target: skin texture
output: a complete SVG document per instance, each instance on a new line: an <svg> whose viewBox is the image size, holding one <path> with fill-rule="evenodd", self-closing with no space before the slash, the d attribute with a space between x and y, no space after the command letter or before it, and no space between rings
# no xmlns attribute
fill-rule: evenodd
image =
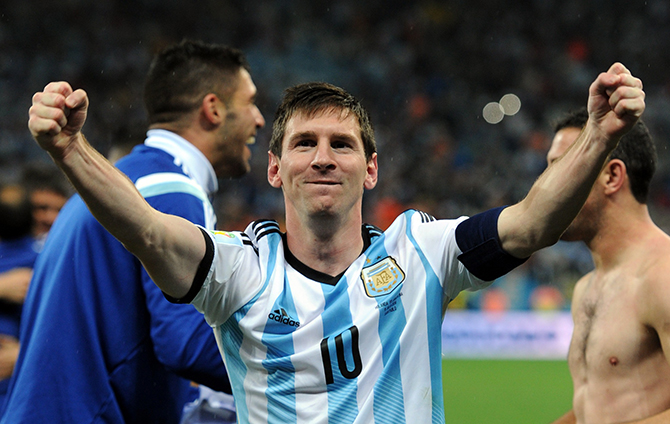
<svg viewBox="0 0 670 424"><path fill-rule="evenodd" d="M331 112L308 118L302 115L293 116L287 124L281 159L269 153L268 181L274 187L283 189L286 208L286 221L289 247L295 256L303 262L316 265L315 269L330 275L337 275L349 266L360 253L364 243L360 237L360 224L362 220L362 198L364 189L371 189L376 185L378 168L376 154L367 162L357 120L352 114L342 118L340 113ZM308 245L299 241L305 239L311 240ZM357 240L353 247L350 240Z"/></svg>
<svg viewBox="0 0 670 424"><path fill-rule="evenodd" d="M237 79L237 88L227 103L212 93L205 96L199 109L178 122L157 124L149 127L166 129L176 133L189 141L201 151L212 165L217 176L233 178L239 177L247 173L250 169L249 162L251 155L248 145L254 143L257 131L265 125L265 121L255 102L257 90L248 71L240 69Z"/></svg>
<svg viewBox="0 0 670 424"><path fill-rule="evenodd" d="M625 164L621 160L613 159L608 162L600 173L582 210L564 234L566 240L579 240L585 242L593 255L595 270L580 279L575 288L572 303L574 330L568 358L574 385L573 409L555 423L601 424L631 422L652 424L670 421L670 329L667 323L670 322L670 268L667 258L670 253L670 238L651 221L646 205L638 203L631 192ZM552 167L570 147L581 131L577 128L566 128L557 132L547 158Z"/></svg>
<svg viewBox="0 0 670 424"><path fill-rule="evenodd" d="M238 88L233 95L231 100L221 113L222 123L219 127L215 141L209 150L209 158L218 176L239 177L249 172L250 168L249 162L251 153L247 145L255 143L256 130L266 125L263 117L255 103L257 89L253 83L250 75L246 70L240 69ZM236 161L230 158L240 158Z"/></svg>
<svg viewBox="0 0 670 424"><path fill-rule="evenodd" d="M615 148L618 141L637 121L644 109L644 94L641 81L631 75L629 71L620 63L614 63L606 73L601 73L590 86L588 104L589 119L580 135L564 158L542 174L531 188L527 196L520 202L503 210L498 220L498 230L503 249L512 255L519 258L527 257L537 250L555 243L580 210L590 191L591 183L597 176L601 167L593 167L595 163L602 164L611 150Z"/></svg>

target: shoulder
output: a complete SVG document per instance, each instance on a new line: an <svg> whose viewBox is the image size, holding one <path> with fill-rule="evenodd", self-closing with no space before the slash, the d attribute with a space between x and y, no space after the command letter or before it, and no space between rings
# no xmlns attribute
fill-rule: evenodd
<svg viewBox="0 0 670 424"><path fill-rule="evenodd" d="M166 172L184 174L182 168L175 163L175 158L164 151L159 149L143 145L138 145L133 149L131 153L117 162L116 166L134 182L139 178L151 174Z"/></svg>
<svg viewBox="0 0 670 424"><path fill-rule="evenodd" d="M275 248L282 240L282 234L279 225L276 221L268 219L262 219L251 222L244 231L211 231L213 239L217 246L237 246L241 247L246 246L252 248L257 256L259 252L259 245L263 248Z"/></svg>
<svg viewBox="0 0 670 424"><path fill-rule="evenodd" d="M467 217L463 217L456 219L438 219L427 213L419 210L409 209L399 215L383 233L379 229L372 226L367 227L372 243L382 239L386 243L409 243L417 248L443 252L446 245L455 244L456 237L455 233L459 223L463 222ZM364 225L364 235L366 231L366 227ZM378 236L383 234L383 238Z"/></svg>
<svg viewBox="0 0 670 424"><path fill-rule="evenodd" d="M637 306L642 318L643 322L651 324L656 323L664 323L670 320L670 259L670 237L663 234L652 239L646 246L643 257L639 258L639 263L635 265L634 270L637 275L638 283L636 294Z"/></svg>
<svg viewBox="0 0 670 424"><path fill-rule="evenodd" d="M590 281L592 280L594 275L594 270L580 277L576 283L573 290L572 297L572 311L574 315L574 311L575 312L583 297L583 295Z"/></svg>
<svg viewBox="0 0 670 424"><path fill-rule="evenodd" d="M454 219L438 219L426 212L415 209L408 209L399 215L384 232L387 234L395 230L404 229L408 227L412 230L418 228L450 227L457 228L455 227L468 218L464 216ZM434 230L428 230L430 231L434 233ZM369 226L373 228L377 227Z"/></svg>
<svg viewBox="0 0 670 424"><path fill-rule="evenodd" d="M117 167L130 178L140 193L154 208L166 213L175 214L197 223L204 223L203 216L203 205L208 205L210 201L208 195L200 184L193 178L185 173L184 169L178 165L178 159L159 149L142 145L137 147L127 156L118 162Z"/></svg>
<svg viewBox="0 0 670 424"><path fill-rule="evenodd" d="M281 231L279 225L276 220L268 219L261 219L253 221L249 224L244 232L256 242L272 234L276 234L281 235Z"/></svg>

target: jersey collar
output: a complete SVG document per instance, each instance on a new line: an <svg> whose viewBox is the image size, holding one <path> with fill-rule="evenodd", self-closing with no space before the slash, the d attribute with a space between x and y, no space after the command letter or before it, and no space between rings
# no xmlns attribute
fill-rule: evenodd
<svg viewBox="0 0 670 424"><path fill-rule="evenodd" d="M336 276L332 276L316 270L306 265L296 258L289 249L287 241L286 234L281 233L285 260L297 271L309 279L333 286L337 284L346 271L346 270ZM369 248L374 237L378 236L381 231L375 227L367 224L363 224L361 231L364 244L361 254ZM374 230L378 233L376 235Z"/></svg>
<svg viewBox="0 0 670 424"><path fill-rule="evenodd" d="M214 194L218 189L218 181L216 175L212 166L203 153L192 144L182 137L173 132L161 129L152 129L147 132L147 138L144 143L146 146L159 149L173 156L175 165L181 167L186 174L192 178L204 189L208 196Z"/></svg>

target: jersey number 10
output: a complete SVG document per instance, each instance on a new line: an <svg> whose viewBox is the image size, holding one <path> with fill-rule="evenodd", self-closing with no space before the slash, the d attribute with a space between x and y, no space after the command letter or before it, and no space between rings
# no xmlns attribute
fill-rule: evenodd
<svg viewBox="0 0 670 424"><path fill-rule="evenodd" d="M339 335L335 336L334 341L338 366L342 376L348 379L354 379L362 372L362 363L359 348L359 335L358 328L354 325ZM327 384L332 384L334 380L331 362L330 347L329 338L324 338L320 345L325 376ZM344 348L343 334L348 331L351 336L351 354L354 364L353 370L349 371L346 361Z"/></svg>

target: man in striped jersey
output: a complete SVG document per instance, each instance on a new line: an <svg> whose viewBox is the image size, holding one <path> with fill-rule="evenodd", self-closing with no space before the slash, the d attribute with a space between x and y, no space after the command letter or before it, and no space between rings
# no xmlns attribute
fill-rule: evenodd
<svg viewBox="0 0 670 424"><path fill-rule="evenodd" d="M288 89L274 122L267 175L271 186L283 189L286 211L286 234L282 234L274 221L255 221L243 232L208 232L179 218L154 212L136 193L134 187L87 144L80 131L89 102L84 91L50 87L35 96L29 126L37 142L50 153L84 197L96 218L141 259L156 283L173 301L190 302L203 312L214 331L230 374L240 423L444 423L441 380L440 329L444 309L460 290L481 288L520 263L532 253L556 241L580 209L608 153L645 110L642 83L618 62L596 78L589 91L589 121L575 146L540 177L522 202L467 218L440 221L418 211L406 211L384 232L362 223L362 195L377 184L377 154L368 115L356 99L341 89L324 83L304 84Z"/></svg>
<svg viewBox="0 0 670 424"><path fill-rule="evenodd" d="M80 197L76 196L63 209L51 230L34 270L34 276L25 305L21 333L22 346L2 423L179 423L184 405L199 396L191 380L230 393L228 378L210 328L201 315L191 305L177 305L168 303L138 261L93 218ZM256 90L249 73L249 67L241 52L224 46L185 41L164 50L156 57L148 74L144 96L150 125L146 141L118 163L119 169L131 179L148 204L163 212L176 215L209 229L214 229L216 219L209 198L218 189L217 176L236 177L248 172L250 151L246 144L254 140L257 129L265 123L254 102ZM67 83L57 83L49 87L67 87Z"/></svg>

